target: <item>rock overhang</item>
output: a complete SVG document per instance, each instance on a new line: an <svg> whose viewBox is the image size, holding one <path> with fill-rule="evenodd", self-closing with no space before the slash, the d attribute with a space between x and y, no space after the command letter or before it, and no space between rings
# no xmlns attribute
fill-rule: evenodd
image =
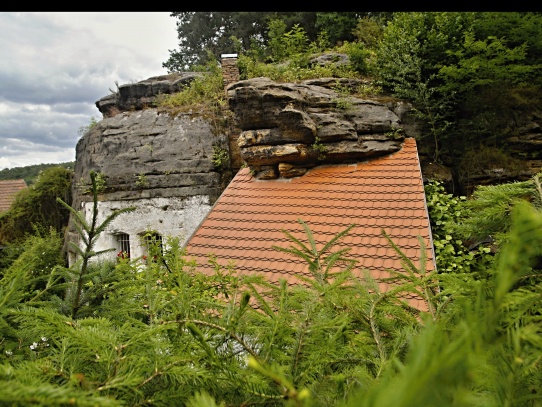
<svg viewBox="0 0 542 407"><path fill-rule="evenodd" d="M338 89L348 88L353 89L363 81L351 79L325 78L297 83L277 83L268 78L260 77L234 83L226 88L229 106L234 113L241 131L238 142L241 157L259 179L270 179L302 175L309 168L324 164L354 162L389 154L399 150L405 137L400 118L388 104L375 100L346 95Z"/></svg>

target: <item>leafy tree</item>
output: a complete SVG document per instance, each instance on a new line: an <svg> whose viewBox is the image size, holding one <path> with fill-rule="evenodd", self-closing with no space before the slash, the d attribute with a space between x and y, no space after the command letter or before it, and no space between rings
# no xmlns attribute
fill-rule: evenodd
<svg viewBox="0 0 542 407"><path fill-rule="evenodd" d="M474 14L476 23L472 28L477 39L480 40L494 36L498 39L507 43L510 48L520 47L526 44L526 60L532 65L539 65L542 61L542 26L539 24L542 17L538 12L479 12ZM537 80L537 78L532 79Z"/></svg>
<svg viewBox="0 0 542 407"><path fill-rule="evenodd" d="M209 51L217 61L221 54L230 52L245 53L250 53L253 57L257 55L260 60L267 58L281 59L282 55L273 44L273 39L281 38L284 33L303 30L307 43L316 42L319 36L325 35L330 44L334 45L343 41L352 41L354 37L353 31L357 24L359 18L368 13L344 12L175 12L170 15L177 19L177 30L179 41L179 50L170 50L170 58L162 65L170 72L183 71L205 63Z"/></svg>
<svg viewBox="0 0 542 407"><path fill-rule="evenodd" d="M378 74L384 86L391 90L397 96L411 100L416 108L420 117L430 125L429 134L433 139L434 160L440 160L441 146L445 139L446 131L454 119L454 100L452 94L444 92L440 87L442 83L438 77L439 67L451 59L448 51L456 48L464 30L468 28L472 19L472 13L411 12L394 14L393 20L386 26L381 44L377 51L377 64Z"/></svg>
<svg viewBox="0 0 542 407"><path fill-rule="evenodd" d="M236 51L247 51L254 47L255 42L266 44L268 24L272 19L277 18L283 19L288 29L292 28L295 23L300 24L306 31L311 39L316 39L316 34L313 29L316 16L315 12L175 12L170 15L177 19L177 30L179 41L179 50L170 50L170 58L162 65L170 72L189 70L192 66L204 64L209 50L218 61L221 54Z"/></svg>
<svg viewBox="0 0 542 407"><path fill-rule="evenodd" d="M439 160L444 154L456 158L473 145L490 140L494 142L506 131L508 120L514 113L513 105L518 106L524 111L530 107L526 100L539 106L539 70L539 39L529 40L525 33L536 33L539 28L542 16L536 13L519 14L515 13L425 12L396 13L385 29L383 39L377 53L378 74L384 85L398 96L412 100L421 118L428 122L433 140L434 159ZM520 35L514 28L514 22L527 29ZM527 53L532 46L533 53Z"/></svg>
<svg viewBox="0 0 542 407"><path fill-rule="evenodd" d="M538 95L538 88L541 65L527 58L528 41L515 46L504 37L492 35L479 39L475 35L476 22L472 31L464 33L464 40L459 49L449 53L454 57L455 62L443 65L439 71L439 76L444 82L440 88L444 93L454 95L456 102L457 134L465 134L463 150L477 144L481 140L494 146L499 146L499 139L509 131L510 123L514 121L517 114L540 106L541 99Z"/></svg>
<svg viewBox="0 0 542 407"><path fill-rule="evenodd" d="M354 35L354 31L358 24L359 19L366 13L346 12L320 12L316 14L316 29L321 32L325 31L328 37L329 42L334 45L342 41L352 41L355 39Z"/></svg>
<svg viewBox="0 0 542 407"><path fill-rule="evenodd" d="M61 233L67 224L70 212L57 203L56 199L60 197L66 202L71 202L71 186L73 171L60 166L45 169L39 176L34 185L18 193L10 209L0 216L0 243L11 243L19 241L36 232L44 234L49 233L49 228L53 228L56 232Z"/></svg>
<svg viewBox="0 0 542 407"><path fill-rule="evenodd" d="M376 49L380 40L382 39L384 28L383 24L377 20L377 18L365 16L357 21L356 27L352 30L356 40L360 42L367 48L372 49Z"/></svg>
<svg viewBox="0 0 542 407"><path fill-rule="evenodd" d="M62 251L63 241L60 234L52 229L49 234L44 236L37 235L28 237L19 247L19 256L6 267L5 271L0 276L8 280L15 276L23 277L20 283L25 284L24 292L28 297L23 300L33 298L48 287L51 282L50 278L57 267L64 266L64 257Z"/></svg>
<svg viewBox="0 0 542 407"><path fill-rule="evenodd" d="M304 29L298 24L294 25L291 30L287 31L286 24L281 20L272 20L269 25L269 41L268 48L270 51L270 56L273 61L280 62L289 58L298 58L307 52L309 44L309 40Z"/></svg>

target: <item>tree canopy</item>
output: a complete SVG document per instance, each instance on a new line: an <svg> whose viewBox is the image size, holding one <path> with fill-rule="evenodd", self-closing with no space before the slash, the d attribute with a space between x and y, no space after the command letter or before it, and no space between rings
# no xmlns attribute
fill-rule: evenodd
<svg viewBox="0 0 542 407"><path fill-rule="evenodd" d="M170 51L170 58L162 64L169 72L184 71L199 65L204 65L208 57L209 50L217 61L222 53L233 53L246 52L254 48L266 47L269 39L269 24L274 20L281 20L285 25L286 30L291 30L297 23L306 33L309 41L315 41L320 31L327 30L331 42L354 39L353 30L361 13L349 12L321 13L315 12L173 12L171 16L177 19L177 31L179 42L179 49Z"/></svg>
<svg viewBox="0 0 542 407"><path fill-rule="evenodd" d="M413 101L421 117L430 124L430 134L434 140L434 156L437 161L443 152L458 159L468 148L489 140L495 145L517 111L540 106L539 90L541 85L540 42L542 38L542 15L534 13L454 12L405 12L395 14L384 30L384 37L378 49L376 74L384 86L396 95Z"/></svg>

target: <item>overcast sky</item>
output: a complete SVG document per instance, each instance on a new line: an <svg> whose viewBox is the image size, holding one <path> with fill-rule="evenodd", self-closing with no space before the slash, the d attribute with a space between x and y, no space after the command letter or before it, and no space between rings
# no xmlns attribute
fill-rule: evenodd
<svg viewBox="0 0 542 407"><path fill-rule="evenodd" d="M0 12L0 169L18 167L43 163L61 163L75 160L75 147L79 137L78 130L89 123L92 116L101 121L102 117L94 102L110 93L108 88L115 89L115 81L120 85L168 73L162 66L169 56L168 50L177 48L176 20L167 12Z"/></svg>

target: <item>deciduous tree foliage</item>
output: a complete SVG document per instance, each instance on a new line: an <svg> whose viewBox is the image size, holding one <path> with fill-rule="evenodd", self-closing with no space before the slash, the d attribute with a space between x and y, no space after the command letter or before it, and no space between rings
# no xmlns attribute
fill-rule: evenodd
<svg viewBox="0 0 542 407"><path fill-rule="evenodd" d="M39 176L34 184L18 193L14 202L9 210L0 216L0 244L16 242L36 232L47 234L52 227L57 233L63 233L63 229L67 224L69 216L69 211L56 202L58 196L67 202L71 202L71 186L73 174L72 170L59 166L46 169Z"/></svg>
<svg viewBox="0 0 542 407"><path fill-rule="evenodd" d="M222 53L247 52L253 48L266 47L268 41L269 23L274 20L279 20L284 23L287 31L291 30L296 24L304 30L309 41L315 41L321 31L326 31L332 44L341 41L353 39L353 30L363 13L345 12L324 13L310 12L175 12L170 15L177 19L177 30L179 42L179 49L170 51L170 58L162 64L169 72L184 71L198 65L205 65L209 50L218 61Z"/></svg>
<svg viewBox="0 0 542 407"><path fill-rule="evenodd" d="M539 13L404 12L396 13L384 31L384 36L378 52L377 75L381 77L382 83L398 96L412 100L418 109L420 116L430 124L434 147L434 159L439 160L443 153L458 159L466 149L489 139L498 144L499 136L507 130L507 125L518 110L528 111L527 101L532 106L540 106L539 90L540 86L540 49L542 17Z"/></svg>

